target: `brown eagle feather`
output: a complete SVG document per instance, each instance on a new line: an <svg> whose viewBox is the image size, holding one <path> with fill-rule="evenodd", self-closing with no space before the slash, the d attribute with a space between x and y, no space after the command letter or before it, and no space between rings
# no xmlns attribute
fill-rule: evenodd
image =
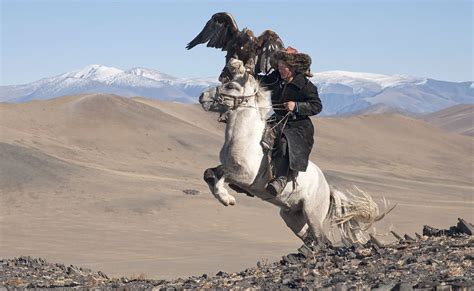
<svg viewBox="0 0 474 291"><path fill-rule="evenodd" d="M232 58L236 58L244 62L247 69L254 74L267 73L271 70L270 58L273 53L278 50L284 49L284 45L278 34L270 30L266 30L260 36L255 37L252 31L246 28L239 30L234 18L230 13L225 12L221 12L213 15L201 31L186 47L188 50L199 44L207 43L207 47L219 48L224 51L227 51L226 58L226 64ZM225 74L225 65L223 71L219 79Z"/></svg>

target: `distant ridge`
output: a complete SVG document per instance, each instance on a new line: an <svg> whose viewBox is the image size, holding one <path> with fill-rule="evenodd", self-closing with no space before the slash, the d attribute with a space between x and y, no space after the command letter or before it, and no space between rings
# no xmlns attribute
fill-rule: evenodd
<svg viewBox="0 0 474 291"><path fill-rule="evenodd" d="M22 85L0 86L0 101L17 103L35 100L45 100L62 96L89 93L102 93L119 95L125 97L135 97L140 96L153 99L182 102L183 103L196 103L201 92L206 88L218 84L211 78L194 78L182 79L174 77L156 70L144 68L134 68L127 70L122 70L117 68L96 64L85 66L81 69L46 78L27 84Z"/></svg>
<svg viewBox="0 0 474 291"><path fill-rule="evenodd" d="M400 108L392 107L388 105L380 103L377 104L375 104L363 109L351 112L340 114L337 116L345 117L359 115L381 114L398 114L407 116L412 117L416 117L420 115L407 111L403 110Z"/></svg>
<svg viewBox="0 0 474 291"><path fill-rule="evenodd" d="M329 71L315 74L311 80L317 84L323 103L323 115L341 115L365 109L373 105L382 104L392 108L397 108L403 112L419 113L424 114L440 110L455 105L463 103L474 103L474 89L473 82L452 82L402 75L388 75L340 71Z"/></svg>
<svg viewBox="0 0 474 291"><path fill-rule="evenodd" d="M421 119L433 125L443 129L447 131L461 134L470 136L474 136L474 104L460 104L439 111L422 116Z"/></svg>
<svg viewBox="0 0 474 291"><path fill-rule="evenodd" d="M367 114L388 110L399 112L422 114L430 113L459 104L474 104L474 89L473 82L451 82L404 75L389 75L342 71L317 72L311 80L317 85L323 104L322 116L343 115L367 109ZM20 103L35 100L44 100L69 95L92 93L113 94L129 98L134 97L143 97L151 99L184 103L198 103L198 97L202 91L209 87L219 85L216 77L203 78L179 78L154 69L139 67L124 70L97 64L93 64L77 70L46 78L27 84L20 85L0 86L0 102Z"/></svg>

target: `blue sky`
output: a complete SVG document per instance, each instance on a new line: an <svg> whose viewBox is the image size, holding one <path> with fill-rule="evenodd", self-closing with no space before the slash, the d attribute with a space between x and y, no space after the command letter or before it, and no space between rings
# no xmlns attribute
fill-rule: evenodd
<svg viewBox="0 0 474 291"><path fill-rule="evenodd" d="M201 46L188 51L184 47L202 28L208 19L216 12L227 11L233 14L240 28L247 27L259 34L268 28L277 32L285 43L311 55L313 59L312 71L344 70L388 74L404 74L453 81L473 81L473 1L465 1L284 1L65 1L47 1L1 0L1 66L0 85L22 84L84 67L90 64L99 64L125 69L142 66L180 77L200 77L217 76L224 63L224 52Z"/></svg>

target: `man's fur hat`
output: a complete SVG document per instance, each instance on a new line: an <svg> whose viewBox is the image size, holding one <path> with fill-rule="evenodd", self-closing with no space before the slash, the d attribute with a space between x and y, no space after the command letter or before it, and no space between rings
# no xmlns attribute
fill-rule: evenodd
<svg viewBox="0 0 474 291"><path fill-rule="evenodd" d="M313 75L310 73L311 58L308 54L300 53L295 49L291 47L286 48L288 49L276 51L271 58L271 64L274 69L278 69L278 61L281 60L285 62L297 72L305 73L308 77Z"/></svg>

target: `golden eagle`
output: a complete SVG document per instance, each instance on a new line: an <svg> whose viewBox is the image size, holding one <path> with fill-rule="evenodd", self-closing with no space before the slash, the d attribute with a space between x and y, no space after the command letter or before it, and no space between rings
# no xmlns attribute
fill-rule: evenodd
<svg viewBox="0 0 474 291"><path fill-rule="evenodd" d="M272 66L270 60L272 53L285 48L283 42L275 32L268 30L264 31L260 36L255 37L253 32L246 28L240 31L232 15L226 12L221 12L213 15L201 31L192 41L187 44L186 48L190 49L199 44L203 44L207 42L207 47L219 48L223 51L227 51L226 58L226 65L231 58L235 58L241 60L252 74L267 73L271 70ZM218 80L224 82L228 76L228 72L225 66Z"/></svg>

